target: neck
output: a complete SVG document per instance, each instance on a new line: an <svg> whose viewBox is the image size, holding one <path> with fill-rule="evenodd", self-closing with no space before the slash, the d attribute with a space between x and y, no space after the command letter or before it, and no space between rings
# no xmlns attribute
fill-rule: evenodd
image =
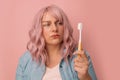
<svg viewBox="0 0 120 80"><path fill-rule="evenodd" d="M60 45L55 46L57 45L53 46L54 45L47 45L46 48L47 52L49 57L54 57L52 56L60 54Z"/></svg>

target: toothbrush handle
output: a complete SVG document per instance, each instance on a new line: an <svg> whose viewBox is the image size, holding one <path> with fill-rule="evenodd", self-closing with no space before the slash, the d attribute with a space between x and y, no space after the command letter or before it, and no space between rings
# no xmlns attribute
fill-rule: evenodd
<svg viewBox="0 0 120 80"><path fill-rule="evenodd" d="M78 48L79 52L81 50L83 50L82 45L82 43L79 43Z"/></svg>
<svg viewBox="0 0 120 80"><path fill-rule="evenodd" d="M78 49L79 51L83 50L82 45L82 43L79 43L78 45ZM81 57L80 53L79 55L78 53L78 57Z"/></svg>

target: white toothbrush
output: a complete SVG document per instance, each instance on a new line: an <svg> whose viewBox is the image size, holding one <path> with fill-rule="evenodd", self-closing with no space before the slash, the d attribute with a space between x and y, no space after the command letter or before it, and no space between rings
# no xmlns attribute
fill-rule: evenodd
<svg viewBox="0 0 120 80"><path fill-rule="evenodd" d="M79 38L78 49L79 51L82 50L82 38L81 40L82 36L82 26L83 28L82 23L78 23L79 36Z"/></svg>

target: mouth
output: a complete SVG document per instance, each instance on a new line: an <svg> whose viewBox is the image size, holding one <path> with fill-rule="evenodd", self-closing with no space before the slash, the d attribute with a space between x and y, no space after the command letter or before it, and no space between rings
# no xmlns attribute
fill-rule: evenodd
<svg viewBox="0 0 120 80"><path fill-rule="evenodd" d="M51 36L51 37L55 39L60 37L60 35L56 34Z"/></svg>

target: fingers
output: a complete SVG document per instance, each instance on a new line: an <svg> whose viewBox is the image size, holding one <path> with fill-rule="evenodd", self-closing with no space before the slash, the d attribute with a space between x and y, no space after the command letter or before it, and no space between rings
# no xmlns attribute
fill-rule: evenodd
<svg viewBox="0 0 120 80"><path fill-rule="evenodd" d="M74 53L78 55L74 60L74 66L75 70L76 70L79 71L85 69L83 70L88 69L89 62L88 61L87 57L84 52L85 51L77 51ZM79 55L80 55L80 56L79 57ZM79 69L80 70L78 70L78 69Z"/></svg>
<svg viewBox="0 0 120 80"><path fill-rule="evenodd" d="M74 67L75 71L76 71L80 74L86 74L86 73L88 70L88 66L89 64L87 59L82 57L76 57L74 60Z"/></svg>
<svg viewBox="0 0 120 80"><path fill-rule="evenodd" d="M79 57L81 58L77 57L74 59L74 63L80 65L81 65L81 63L88 65L89 64L87 59L85 58Z"/></svg>
<svg viewBox="0 0 120 80"><path fill-rule="evenodd" d="M75 71L76 71L81 74L81 73L84 74L88 71L88 62L86 61L81 62L80 60L75 59L74 63L74 67Z"/></svg>
<svg viewBox="0 0 120 80"><path fill-rule="evenodd" d="M87 57L83 50L79 51L75 51L74 54L74 55L78 55L79 59L82 57L83 58L86 60L87 60Z"/></svg>
<svg viewBox="0 0 120 80"><path fill-rule="evenodd" d="M78 66L74 65L75 72L76 71L78 72L83 71L87 71L88 70L88 66Z"/></svg>
<svg viewBox="0 0 120 80"><path fill-rule="evenodd" d="M80 75L85 74L86 74L88 70L87 69L89 68L83 68L74 66L76 67L74 67L75 71L77 71Z"/></svg>

